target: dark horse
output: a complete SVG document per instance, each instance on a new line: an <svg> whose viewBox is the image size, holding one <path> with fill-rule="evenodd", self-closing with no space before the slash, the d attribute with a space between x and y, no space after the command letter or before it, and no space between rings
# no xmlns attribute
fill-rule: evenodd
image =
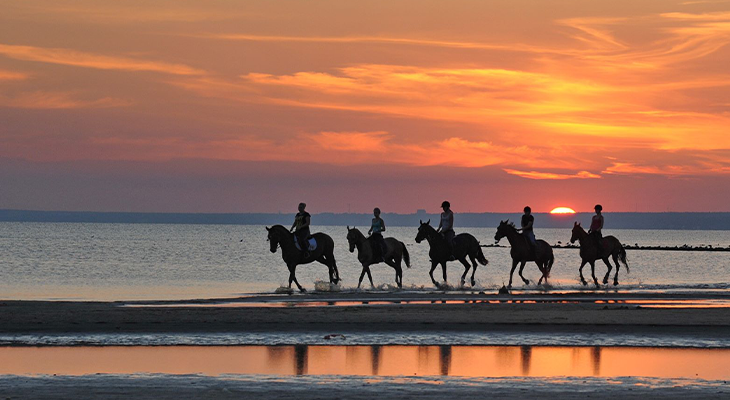
<svg viewBox="0 0 730 400"><path fill-rule="evenodd" d="M289 278L289 286L290 290L293 281L301 292L306 291L298 282L295 276L296 265L306 264L316 261L326 265L329 270L329 279L331 284L337 284L340 280L339 274L333 252L334 250L334 243L331 237L323 233L316 233L312 235L315 239L317 243L317 248L310 252L309 256L305 258L302 252L296 248L294 235L286 228L280 225L275 225L270 228L266 228L268 232L268 240L270 243L270 251L275 254L277 247L281 246L282 252L282 257L290 273Z"/></svg>
<svg viewBox="0 0 730 400"><path fill-rule="evenodd" d="M512 258L512 265L508 287L512 287L512 282L513 274L518 263L520 263L519 275L525 284L529 285L529 280L525 279L522 274L525 264L529 261L534 261L543 275L538 282L539 286L544 278L546 285L554 261L554 257L552 248L548 243L543 240L537 240L536 250L533 252L525 237L518 232L514 224L507 221L501 221L497 229L495 236L496 243L503 237L507 237L511 247L510 254Z"/></svg>
<svg viewBox="0 0 730 400"><path fill-rule="evenodd" d="M429 273L433 283L437 288L442 286L434 280L433 272L439 263L442 267L444 282L445 284L447 280L446 265L447 261L458 260L464 265L465 270L461 278L460 285L464 285L466 276L470 268L472 268L471 283L472 287L476 284L474 276L477 268L477 260L481 265L487 266L488 262L483 253L478 241L471 234L463 233L456 235L453 241L453 254L443 236L434 229L430 224L430 219L426 222L421 221L415 241L420 244L423 239L427 240L430 246L429 255L431 259L432 265ZM470 266L466 259L468 256L471 260L472 266Z"/></svg>
<svg viewBox="0 0 730 400"><path fill-rule="evenodd" d="M399 288L402 288L402 268L401 264L404 260L406 265L410 269L410 257L408 252L404 243L390 237L384 239L386 247L382 258L375 259L373 247L380 245L372 239L367 238L356 228L350 229L348 225L347 239L349 244L349 251L353 253L356 247L358 251L358 259L362 265L362 271L358 283L359 288L366 272L372 286L374 286L369 265L371 265L383 262L396 270L395 281Z"/></svg>
<svg viewBox="0 0 730 400"><path fill-rule="evenodd" d="M595 285L600 286L595 275L595 261L601 258L608 268L606 275L604 276L603 283L607 284L612 267L607 258L612 257L616 266L616 272L614 278L614 285L618 285L618 275L620 267L619 260L624 264L628 273L630 273L625 250L617 238L610 236L603 237L601 244L603 251L598 255L598 249L595 242L581 226L578 222L575 221L570 242L573 243L578 240L580 244L580 254L582 261L579 271L581 281L584 285L588 285L582 274L582 269L586 263L590 263L592 275Z"/></svg>

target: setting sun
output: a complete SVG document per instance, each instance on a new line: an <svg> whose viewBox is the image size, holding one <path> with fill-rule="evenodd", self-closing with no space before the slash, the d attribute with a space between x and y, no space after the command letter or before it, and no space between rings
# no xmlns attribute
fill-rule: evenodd
<svg viewBox="0 0 730 400"><path fill-rule="evenodd" d="M566 207L557 207L550 211L551 214L574 214L576 213L572 208Z"/></svg>

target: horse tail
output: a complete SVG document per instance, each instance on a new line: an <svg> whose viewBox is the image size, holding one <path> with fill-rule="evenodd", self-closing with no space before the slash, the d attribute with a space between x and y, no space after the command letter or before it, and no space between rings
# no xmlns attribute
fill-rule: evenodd
<svg viewBox="0 0 730 400"><path fill-rule="evenodd" d="M476 258L479 263L484 266L488 265L488 261L486 258L478 241L477 242L477 253Z"/></svg>
<svg viewBox="0 0 730 400"><path fill-rule="evenodd" d="M411 268L410 261L410 256L406 246L403 242L398 242L401 244L402 248L403 259L407 267L407 268Z"/></svg>
<svg viewBox="0 0 730 400"><path fill-rule="evenodd" d="M630 271L629 266L627 260L627 255L625 250L623 246L620 245L619 252L619 259L624 265L628 274Z"/></svg>

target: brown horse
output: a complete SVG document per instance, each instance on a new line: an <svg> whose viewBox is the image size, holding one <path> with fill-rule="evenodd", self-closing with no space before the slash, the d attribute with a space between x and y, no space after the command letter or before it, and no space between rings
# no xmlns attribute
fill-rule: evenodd
<svg viewBox="0 0 730 400"><path fill-rule="evenodd" d="M374 286L369 266L383 262L396 270L395 281L400 289L402 287L402 268L401 264L404 260L406 265L410 269L410 257L405 244L392 237L384 238L386 248L382 258L375 259L373 250L373 246L380 246L372 239L367 238L354 226L351 230L348 225L347 239L349 244L349 250L352 254L357 247L358 253L358 259L361 263L362 267L362 271L358 283L359 288L366 272L372 286Z"/></svg>
<svg viewBox="0 0 730 400"><path fill-rule="evenodd" d="M337 284L340 280L339 274L334 256L334 242L331 237L323 233L315 233L313 236L317 243L317 248L309 253L308 257L304 257L303 252L296 248L294 235L286 228L280 225L275 225L270 228L266 227L270 244L270 251L274 254L279 246L282 248L282 257L290 273L289 278L289 286L290 290L293 281L301 292L306 291L298 282L295 276L296 265L307 264L316 261L326 265L329 271L329 279L331 284Z"/></svg>
<svg viewBox="0 0 730 400"><path fill-rule="evenodd" d="M514 224L507 221L501 221L497 229L495 236L496 243L503 237L507 237L511 248L510 253L512 260L512 265L508 287L512 287L512 282L513 274L518 263L520 263L519 275L526 285L530 283L522 274L525 264L529 261L534 261L537 265L542 274L540 279L537 284L540 285L544 278L546 285L554 261L554 257L552 248L548 243L543 240L537 240L536 252L533 252L525 237L518 232Z"/></svg>
<svg viewBox="0 0 730 400"><path fill-rule="evenodd" d="M588 285L582 273L582 270L586 263L590 263L591 267L592 277L596 286L600 286L595 275L595 261L601 258L608 268L608 270L603 280L603 284L607 284L612 267L608 260L609 257L612 257L616 266L616 271L613 284L618 286L618 275L620 267L619 260L625 265L628 274L630 273L625 250L617 238L610 236L603 237L601 242L602 248L602 252L598 255L598 248L593 238L589 237L588 233L581 227L580 223L575 221L570 242L573 243L578 240L580 244L580 254L582 261L579 270L581 282L585 285Z"/></svg>
<svg viewBox="0 0 730 400"><path fill-rule="evenodd" d="M446 265L447 261L458 260L464 265L465 270L461 278L460 285L463 286L469 269L473 267L471 278L471 286L476 284L474 276L477 268L477 260L481 265L487 266L488 262L482 251L478 241L471 234L463 233L455 236L453 243L453 251L447 243L445 238L431 226L430 227L430 220L425 223L421 221L415 241L420 244L424 239L428 241L430 248L429 255L431 259L432 266L429 272L431 278L434 285L439 289L442 285L436 282L433 276L433 272L437 265L441 264L445 284L447 280ZM473 264L470 266L466 259L468 256Z"/></svg>

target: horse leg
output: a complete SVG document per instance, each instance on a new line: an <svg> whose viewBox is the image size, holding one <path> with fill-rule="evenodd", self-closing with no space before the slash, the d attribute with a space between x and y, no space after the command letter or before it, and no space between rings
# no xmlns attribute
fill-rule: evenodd
<svg viewBox="0 0 730 400"><path fill-rule="evenodd" d="M465 283L465 279L468 272L471 267L466 260L466 258L462 258L458 260L464 265L465 269L460 281L460 286L462 286L463 287Z"/></svg>
<svg viewBox="0 0 730 400"><path fill-rule="evenodd" d="M547 280L545 272L546 264L544 265L541 263L543 262L535 261L538 268L542 274L537 284L538 285L540 285L542 282L544 278L547 285Z"/></svg>
<svg viewBox="0 0 730 400"><path fill-rule="evenodd" d="M437 288L441 286L434 280L433 273L438 264L437 262L433 261L432 262L432 266L429 272L429 274L433 283Z"/></svg>
<svg viewBox="0 0 730 400"><path fill-rule="evenodd" d="M322 264L323 264L328 267L328 271L329 279L330 283L334 283L336 282L333 282L334 277L334 272L331 264L324 254L322 254L315 260L317 261Z"/></svg>
<svg viewBox="0 0 730 400"><path fill-rule="evenodd" d="M603 284L607 284L610 273L612 270L612 265L609 263L608 258L601 259L607 267L608 269L605 275L603 280Z"/></svg>
<svg viewBox="0 0 730 400"><path fill-rule="evenodd" d="M291 290L291 284L293 281L301 292L306 292L306 290L300 285L295 276L295 270L296 266L290 268L289 287Z"/></svg>
<svg viewBox="0 0 730 400"><path fill-rule="evenodd" d="M441 263L443 276L444 282L445 285L447 282L447 278L446 263L448 262L444 261Z"/></svg>
<svg viewBox="0 0 730 400"><path fill-rule="evenodd" d="M592 277L595 285L598 287L600 286L597 279L595 275L595 260L591 261L590 261Z"/></svg>
<svg viewBox="0 0 730 400"><path fill-rule="evenodd" d="M366 273L366 268L367 268L365 264L363 264L361 274L358 281L358 285L357 287L358 289L361 287L361 283Z"/></svg>
<svg viewBox="0 0 730 400"><path fill-rule="evenodd" d="M614 262L616 265L616 272L614 278L614 283L613 281L614 286L615 286L619 284L618 279L618 277L620 266L618 258L618 254L614 254L613 257Z"/></svg>
<svg viewBox="0 0 730 400"><path fill-rule="evenodd" d="M587 262L587 260L582 260L579 270L580 278L581 282L584 286L587 285L587 281L584 278L582 271L584 267Z"/></svg>
<svg viewBox="0 0 730 400"><path fill-rule="evenodd" d="M475 281L475 274L478 264L476 261L476 257L472 255L471 254L470 258L472 265L471 285L472 287L475 286L476 282Z"/></svg>
<svg viewBox="0 0 730 400"><path fill-rule="evenodd" d="M395 271L396 272L395 281L399 288L402 288L402 272L401 259L397 257L385 261L386 264L392 267Z"/></svg>
<svg viewBox="0 0 730 400"><path fill-rule="evenodd" d="M366 270L369 280L371 284L371 287L374 288L374 285L370 269L368 264L368 267L367 265Z"/></svg>
<svg viewBox="0 0 730 400"><path fill-rule="evenodd" d="M523 281L525 285L529 285L529 280L525 279L522 273L527 261L526 260L522 260L521 263L519 271L519 275Z"/></svg>
<svg viewBox="0 0 730 400"><path fill-rule="evenodd" d="M332 271L333 271L333 278L332 283L337 284L341 281L338 270L336 262L334 255L334 253L330 253L327 257L329 263L330 263Z"/></svg>
<svg viewBox="0 0 730 400"><path fill-rule="evenodd" d="M514 259L513 260L512 265L510 273L510 278L508 286L508 288L512 288L513 274L519 261Z"/></svg>

